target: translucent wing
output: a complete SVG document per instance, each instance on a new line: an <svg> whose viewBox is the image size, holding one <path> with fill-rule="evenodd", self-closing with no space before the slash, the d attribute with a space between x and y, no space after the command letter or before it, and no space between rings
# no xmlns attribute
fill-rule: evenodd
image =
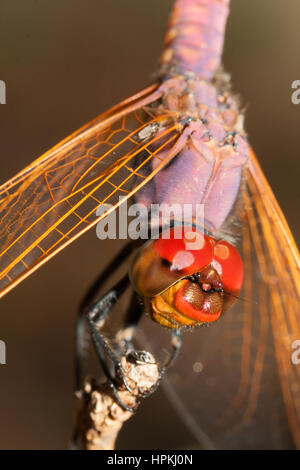
<svg viewBox="0 0 300 470"><path fill-rule="evenodd" d="M274 449L300 447L299 434L300 430L299 419L300 367L291 363L292 341L300 338L299 257L287 224L253 154L252 153L240 199L238 213L231 229L239 234L237 242L244 259L245 279L243 290L233 309L229 311L214 325L184 334L182 353L163 381L168 395L187 426L192 430L201 447L207 448ZM157 328L148 322L143 331L154 351L159 351L166 345L167 335L162 338Z"/></svg>
<svg viewBox="0 0 300 470"><path fill-rule="evenodd" d="M99 221L101 217L96 218L96 209L103 203L119 206L119 196L130 197L172 158L172 146L176 141L179 134L179 127L172 112L158 116L156 112L160 97L159 89L153 86L127 100L82 128L35 161L0 188L0 296L4 294L41 265ZM164 158L159 157L164 150Z"/></svg>
<svg viewBox="0 0 300 470"><path fill-rule="evenodd" d="M268 285L270 300L270 314L277 362L282 391L287 413L288 420L297 448L300 448L300 365L293 363L292 358L293 348L292 344L300 338L300 261L298 251L286 221L270 187L265 178L253 152L249 166L248 191L246 195L247 213L253 240L255 240L256 253L263 281ZM259 220L259 226L255 223Z"/></svg>

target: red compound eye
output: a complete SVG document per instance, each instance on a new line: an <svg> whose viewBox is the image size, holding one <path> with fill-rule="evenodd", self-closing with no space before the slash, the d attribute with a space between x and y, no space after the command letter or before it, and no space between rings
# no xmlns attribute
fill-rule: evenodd
<svg viewBox="0 0 300 470"><path fill-rule="evenodd" d="M201 289L199 285L185 280L179 282L179 286L174 299L174 305L177 310L187 317L195 320L199 322L213 322L218 319L222 311L222 299L219 294L216 292L208 294ZM177 286L173 289L175 290Z"/></svg>
<svg viewBox="0 0 300 470"><path fill-rule="evenodd" d="M171 229L168 238L161 238L155 242L154 247L156 253L163 259L169 262L171 271L178 271L189 274L199 271L212 262L215 242L212 238L207 236L200 232L197 232L191 228L190 232L187 230L182 234L182 238L178 239L175 238L175 229Z"/></svg>
<svg viewBox="0 0 300 470"><path fill-rule="evenodd" d="M223 285L223 289L226 291L234 293L234 292L238 292L241 288L243 280L243 264L240 256L237 250L229 243L225 241L218 241L215 246L212 265L218 273L221 279Z"/></svg>

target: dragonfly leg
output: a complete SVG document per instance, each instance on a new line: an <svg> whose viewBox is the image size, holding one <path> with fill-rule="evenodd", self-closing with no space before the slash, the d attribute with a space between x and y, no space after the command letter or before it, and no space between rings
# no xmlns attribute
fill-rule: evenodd
<svg viewBox="0 0 300 470"><path fill-rule="evenodd" d="M138 323L145 310L143 301L139 297L136 292L133 292L130 303L125 316L123 328L117 333L116 340L118 344L123 345L123 349L130 353L131 351L136 352L135 348L132 343L132 340L134 336L136 329Z"/></svg>
<svg viewBox="0 0 300 470"><path fill-rule="evenodd" d="M160 370L159 378L155 385L148 394L149 395L155 392L159 386L164 375L167 371L174 363L181 349L182 343L182 338L181 333L179 329L174 329L171 333L171 343L172 349L166 359Z"/></svg>
<svg viewBox="0 0 300 470"><path fill-rule="evenodd" d="M114 365L119 371L123 382L129 391L131 390L126 381L120 361L120 359L113 350L106 339L101 333L100 330L108 316L112 308L129 285L129 278L127 274L111 289L105 294L93 303L88 309L83 301L77 321L76 340L76 361L75 365L76 375L76 390L80 390L82 386L81 375L81 362L82 354L81 350L84 331L84 325L83 320L86 319L90 328L91 336L97 357L114 396L118 404L127 411L133 413L135 410L126 404L120 399L114 377L107 363L105 355L108 356ZM72 439L72 448L76 450L78 439L78 430L76 427ZM127 341L131 344L132 335L125 335L126 345ZM135 320L131 317L132 321L128 321L126 325L129 332L130 324ZM137 361L140 358L133 358ZM90 297L86 295L86 300ZM102 274L99 279L103 278Z"/></svg>
<svg viewBox="0 0 300 470"><path fill-rule="evenodd" d="M80 389L82 382L82 361L85 353L86 333L86 316L90 309L90 307L93 303L93 301L101 287L107 280L120 266L130 255L134 249L134 243L130 242L119 252L99 276L91 286L81 302L77 318L76 326L75 355L75 382L76 390ZM107 301L109 304L109 299L112 299L113 294L107 293ZM106 317L110 310L108 307ZM103 301L102 305L104 305Z"/></svg>
<svg viewBox="0 0 300 470"><path fill-rule="evenodd" d="M127 382L121 364L120 358L110 345L106 338L101 334L100 330L114 305L127 288L129 285L129 278L127 274L109 291L92 305L86 315L87 321L90 329L92 341L99 361L115 396L115 397L121 406L129 411L134 411L120 400L115 383L115 379L105 359L107 356L114 366L115 369L118 369L120 375L123 383L129 392L132 391Z"/></svg>
<svg viewBox="0 0 300 470"><path fill-rule="evenodd" d="M137 351L133 346L131 341L134 335L137 324L141 316L144 312L144 306L137 294L134 291L132 298L126 317L124 327L118 334L117 341L126 341L126 350L134 357L142 356L141 357L142 362L144 351ZM180 329L173 329L171 332L171 350L160 369L160 374L159 379L155 385L151 390L152 391L143 397L145 397L155 392L159 385L165 373L174 363L181 349L182 343L182 337Z"/></svg>
<svg viewBox="0 0 300 470"><path fill-rule="evenodd" d="M101 328L104 324L112 308L128 287L130 282L127 274L111 289L105 294L93 303L91 307L85 311L85 316L89 327L94 348L100 364L117 401L122 407L131 412L135 411L121 401L117 391L115 376L108 364L106 359L108 358L114 366L114 371L117 370L126 389L131 393L132 391L127 382L121 363L121 357L116 353L107 340L101 333ZM127 357L131 357L136 362L148 362L145 353L135 351L131 341L135 331L135 327L140 317L143 312L142 303L138 301L134 294L126 318L124 328L117 334L116 341L121 351L125 351ZM77 390L81 388L81 377L77 377ZM77 371L82 368L77 366Z"/></svg>
<svg viewBox="0 0 300 470"><path fill-rule="evenodd" d="M149 353L144 351L140 351L136 350L132 342L136 329L139 319L143 315L145 310L144 305L139 296L134 291L133 293L130 304L126 314L124 326L118 333L116 338L118 343L120 343L126 351L127 357L129 358L131 357L136 363L140 362L146 364L149 360ZM145 398L152 394L157 388L160 383L162 376L161 370L159 370L159 376L158 380L148 393L140 394L140 398Z"/></svg>
<svg viewBox="0 0 300 470"><path fill-rule="evenodd" d="M172 349L167 358L162 368L162 374L164 374L174 363L181 349L182 343L182 338L180 329L173 329L171 333L171 343Z"/></svg>

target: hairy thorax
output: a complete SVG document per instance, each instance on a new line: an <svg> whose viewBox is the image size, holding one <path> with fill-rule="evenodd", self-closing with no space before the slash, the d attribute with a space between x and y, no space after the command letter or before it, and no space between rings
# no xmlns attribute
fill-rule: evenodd
<svg viewBox="0 0 300 470"><path fill-rule="evenodd" d="M242 118L235 100L230 93L224 77L211 82L199 79L192 74L170 76L160 87L162 94L160 104L156 111L158 115L171 114L177 122L181 130L180 145L176 154L171 163L157 174L154 179L143 188L138 194L137 201L148 205L152 203L174 205L195 204L203 204L204 210L205 228L211 232L219 230L234 206L241 184L243 168L247 162L249 149L243 127ZM161 159L166 155L162 154Z"/></svg>

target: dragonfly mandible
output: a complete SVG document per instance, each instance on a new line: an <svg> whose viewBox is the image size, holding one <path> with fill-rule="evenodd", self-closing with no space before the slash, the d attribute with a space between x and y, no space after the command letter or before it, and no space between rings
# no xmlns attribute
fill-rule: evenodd
<svg viewBox="0 0 300 470"><path fill-rule="evenodd" d="M150 202L156 198L169 201L173 198L182 203L186 202L186 192L169 193L165 182L180 173L180 179L191 179L191 165L203 175L213 174L214 180L209 190L211 197L205 200L206 211L214 216L208 222L208 233L228 242L235 238L231 226L233 205L236 219L241 221L242 242L239 250L245 266L244 297L249 298L258 297L260 318L267 322L266 317L270 315L274 338L280 380L290 428L298 446L299 438L299 412L297 383L299 371L290 362L292 340L300 337L296 312L299 305L299 278L298 255L286 222L252 151L248 148L235 103L222 80L222 73L217 72L220 63L226 19L229 7L229 1L178 1L175 4L162 59L161 81L118 105L53 148L1 187L1 286L3 295L99 221L94 214L99 205L110 201L117 208L119 194ZM233 416L250 393L250 406L246 407L244 428L251 420L251 408L255 407L257 382L247 390L251 369L258 376L263 353L252 363L247 356L247 342L241 353L244 363L237 382L235 394L227 399L227 406L219 400L219 406L224 407L224 416ZM235 174L226 188L222 187L222 204L218 187L218 176L228 175L231 171ZM236 162L225 172L220 172L222 158L221 151ZM247 304L245 313L247 320L258 308ZM253 293L254 276L261 279L260 291ZM209 167L200 171L197 158L205 154L207 159L200 162ZM201 184L192 192L199 202L201 191ZM184 151L188 149L189 165L184 165ZM259 330L261 337L266 333L265 322ZM203 413L202 421L204 429L209 418ZM226 315L220 325L225 330ZM246 324L244 334L252 327ZM199 48L199 44L208 46Z"/></svg>

